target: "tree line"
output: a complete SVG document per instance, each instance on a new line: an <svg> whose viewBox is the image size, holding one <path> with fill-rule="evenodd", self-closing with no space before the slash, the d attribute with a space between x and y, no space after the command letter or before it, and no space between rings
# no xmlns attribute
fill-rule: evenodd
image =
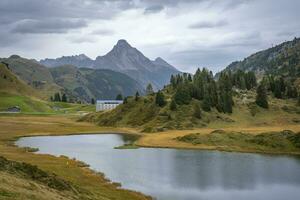
<svg viewBox="0 0 300 200"><path fill-rule="evenodd" d="M201 70L198 68L194 76L185 73L171 76L170 82L175 91L174 97L171 102L173 110L175 103L179 105L184 104L189 104L192 98L202 101L201 108L205 111L209 111L213 108L215 108L220 112L228 113L232 113L233 99L232 88L235 87L243 90L245 89L249 90L255 87L257 83L255 75L253 72L247 72L239 71L235 73L231 73L231 71L225 71L220 73L218 80L214 79L213 73L205 68Z"/></svg>

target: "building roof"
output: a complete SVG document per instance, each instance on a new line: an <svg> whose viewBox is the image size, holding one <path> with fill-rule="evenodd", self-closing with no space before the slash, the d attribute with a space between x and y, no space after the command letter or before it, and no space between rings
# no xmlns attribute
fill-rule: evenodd
<svg viewBox="0 0 300 200"><path fill-rule="evenodd" d="M97 103L123 103L123 100L97 100Z"/></svg>

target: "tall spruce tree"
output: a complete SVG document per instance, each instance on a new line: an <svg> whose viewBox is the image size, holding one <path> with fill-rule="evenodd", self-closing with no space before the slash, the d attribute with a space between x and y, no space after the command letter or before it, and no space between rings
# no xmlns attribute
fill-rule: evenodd
<svg viewBox="0 0 300 200"><path fill-rule="evenodd" d="M60 93L55 93L54 97L54 101L58 102L62 102L61 101Z"/></svg>
<svg viewBox="0 0 300 200"><path fill-rule="evenodd" d="M193 112L194 117L195 117L199 119L203 118L202 117L202 114L201 109L199 103L196 103L194 106L194 114Z"/></svg>
<svg viewBox="0 0 300 200"><path fill-rule="evenodd" d="M275 80L274 85L274 96L277 98L282 98L282 93L281 89L282 89L281 85L281 81L279 80Z"/></svg>
<svg viewBox="0 0 300 200"><path fill-rule="evenodd" d="M66 94L63 94L62 97L61 101L63 102L67 102L67 98Z"/></svg>
<svg viewBox="0 0 300 200"><path fill-rule="evenodd" d="M138 101L139 100L139 96L140 96L138 91L136 91L135 97L135 101Z"/></svg>
<svg viewBox="0 0 300 200"><path fill-rule="evenodd" d="M163 107L166 103L165 98L163 93L159 90L156 94L155 102L158 106Z"/></svg>
<svg viewBox="0 0 300 200"><path fill-rule="evenodd" d="M267 108L269 107L267 97L267 92L265 87L264 84L260 84L257 88L256 100L256 104L261 107L264 108L268 109Z"/></svg>
<svg viewBox="0 0 300 200"><path fill-rule="evenodd" d="M154 93L153 88L151 83L149 83L146 88L146 94L149 95L153 94Z"/></svg>
<svg viewBox="0 0 300 200"><path fill-rule="evenodd" d="M221 73L218 83L219 85L219 89L218 106L218 110L223 112L226 113L232 113L232 107L233 103L232 94L232 85L231 80L229 74L225 72L226 73Z"/></svg>
<svg viewBox="0 0 300 200"><path fill-rule="evenodd" d="M202 108L203 110L208 112L209 111L211 110L211 100L210 95L208 91L208 89L206 86L204 90L204 95L202 103Z"/></svg>
<svg viewBox="0 0 300 200"><path fill-rule="evenodd" d="M119 94L116 96L116 100L123 100L123 98L122 94Z"/></svg>
<svg viewBox="0 0 300 200"><path fill-rule="evenodd" d="M185 104L189 104L191 100L191 96L189 90L189 89L186 85L180 84L182 85L179 85L175 93L174 98L176 102L178 105Z"/></svg>
<svg viewBox="0 0 300 200"><path fill-rule="evenodd" d="M175 101L174 98L171 100L170 106L170 110L174 111L175 110L177 109L177 106Z"/></svg>

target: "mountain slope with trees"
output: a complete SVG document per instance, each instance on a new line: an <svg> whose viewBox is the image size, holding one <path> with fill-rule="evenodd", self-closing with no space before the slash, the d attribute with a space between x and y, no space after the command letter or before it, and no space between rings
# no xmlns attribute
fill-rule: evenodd
<svg viewBox="0 0 300 200"><path fill-rule="evenodd" d="M217 80L214 79L212 73L205 69L198 69L194 76L187 74L172 76L169 85L162 90L143 97L139 96L131 97L127 97L123 104L111 111L95 113L85 116L82 120L94 122L102 126L126 126L138 128L146 132L154 132L173 129L185 129L198 128L208 126L236 126L242 124L247 124L253 126L258 126L264 124L270 125L275 124L279 121L288 124L296 124L300 122L300 109L296 99L287 97L280 99L275 97L272 92L268 90L264 82L258 84L254 72L248 72L238 71L234 73L230 71L222 72ZM268 106L264 106L267 101Z"/></svg>
<svg viewBox="0 0 300 200"><path fill-rule="evenodd" d="M89 103L93 97L93 99L115 99L118 94L127 95L125 96L132 95L137 91L143 92L144 90L141 85L127 75L109 70L101 69L78 68L74 66L68 65L63 66L50 68L50 71L56 83L60 86L68 90L75 96L82 97L80 98Z"/></svg>
<svg viewBox="0 0 300 200"><path fill-rule="evenodd" d="M242 61L237 61L232 63L228 66L223 71L230 71L234 72L239 70L246 71L252 71L261 79L264 75L268 75L276 77L280 76L289 79L293 82L295 81L299 89L300 83L299 79L300 75L300 38L295 38L294 40L285 42L268 49L256 53L246 58Z"/></svg>

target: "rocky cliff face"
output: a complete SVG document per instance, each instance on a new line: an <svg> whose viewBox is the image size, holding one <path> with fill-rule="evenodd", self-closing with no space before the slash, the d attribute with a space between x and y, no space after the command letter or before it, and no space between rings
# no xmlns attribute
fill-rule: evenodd
<svg viewBox="0 0 300 200"><path fill-rule="evenodd" d="M159 89L169 82L170 76L174 74L180 73L176 68L169 64L161 58L157 58L156 60L152 61L141 53L140 51L133 47L125 40L119 40L109 53L103 56L99 56L94 60L91 59L82 54L78 56L65 56L60 58L54 59L46 59L39 61L43 64L50 67L64 65L73 65L79 67L85 67L97 69L107 69L123 73L129 76L139 82L142 86L146 87L147 84L151 83L155 89Z"/></svg>
<svg viewBox="0 0 300 200"><path fill-rule="evenodd" d="M40 60L40 63L48 67L55 67L63 65L73 65L79 67L85 67L89 68L93 67L93 60L85 55L86 54L79 54L81 55L69 56L63 56L59 58L53 59L45 58L47 59Z"/></svg>

